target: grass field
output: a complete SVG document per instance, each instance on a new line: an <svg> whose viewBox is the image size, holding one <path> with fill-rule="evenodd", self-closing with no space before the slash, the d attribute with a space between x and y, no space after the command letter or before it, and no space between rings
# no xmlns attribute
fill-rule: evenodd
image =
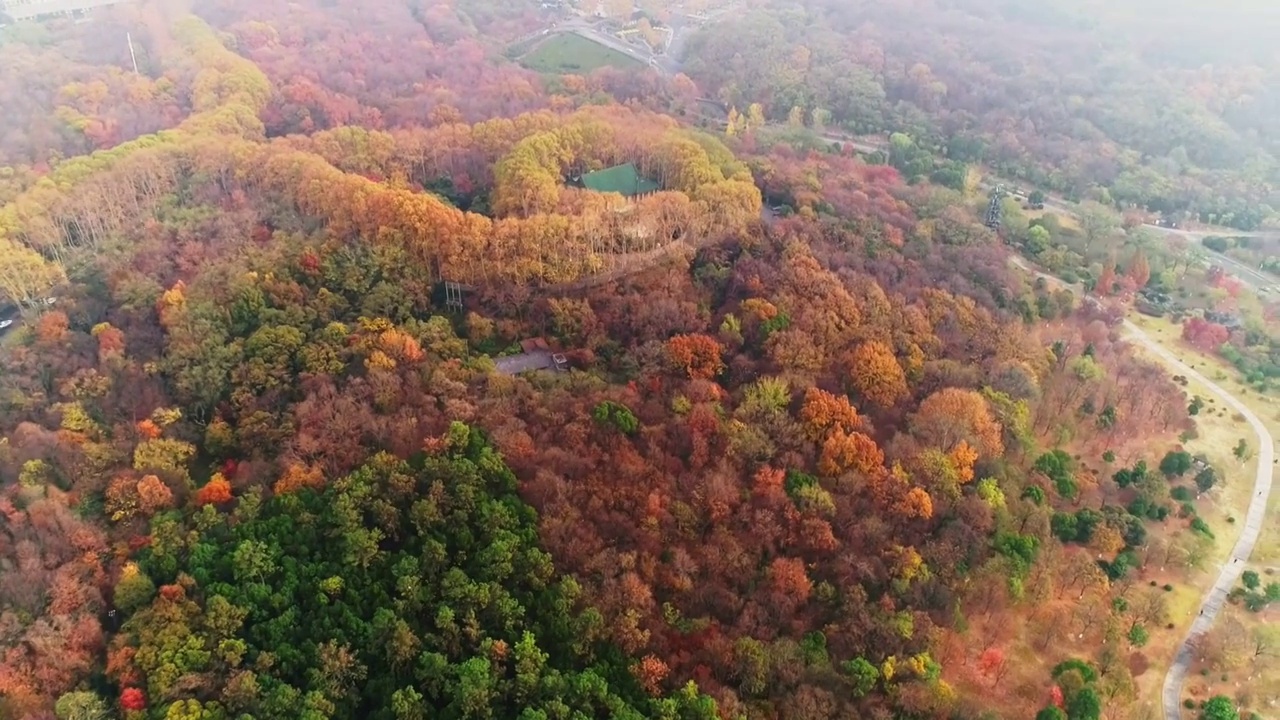
<svg viewBox="0 0 1280 720"><path fill-rule="evenodd" d="M1276 623L1280 618L1280 611L1271 606L1258 613L1250 612L1239 604L1228 604L1218 619L1215 629L1234 641L1234 651L1225 654L1212 665L1199 660L1193 664L1184 688L1184 696L1198 703L1216 695L1223 695L1233 699L1241 709L1240 718L1248 718L1254 713L1262 718L1274 717L1280 702L1280 668L1273 634L1263 635L1268 638L1265 645L1255 645L1257 630ZM1237 629L1231 632L1221 627L1225 623L1233 623ZM1184 709L1183 717L1192 717L1195 711ZM1267 577L1266 582L1274 581L1275 577Z"/></svg>
<svg viewBox="0 0 1280 720"><path fill-rule="evenodd" d="M1229 669L1207 668L1200 662L1194 663L1183 695L1198 701L1215 694L1223 694L1234 698L1248 709L1265 714L1274 712L1280 680L1280 656L1269 654L1238 663ZM1185 345L1180 339L1180 327L1166 320L1134 315L1131 319L1161 344L1177 353L1182 359L1238 398L1255 412L1274 436L1280 436L1280 403L1273 394L1264 394L1242 384L1238 371L1220 358L1202 353ZM1268 579L1263 582L1272 582L1276 577L1269 569L1280 563L1280 527L1271 519L1265 524L1248 566ZM1220 503L1216 503L1218 514L1229 513L1242 518L1249 499L1241 490L1251 484L1253 460L1230 474ZM1228 617L1238 618L1247 629L1276 617L1277 610L1271 609L1261 614L1250 613L1235 605L1229 605L1215 626L1221 626ZM1234 432L1221 436L1202 430L1202 441L1225 448L1235 441ZM1269 499L1268 518L1273 518L1280 509L1280 493L1273 492ZM1222 526L1221 519L1204 512L1207 521L1216 531ZM1241 424L1238 434L1256 444L1251 431ZM1229 533L1231 541L1239 534L1235 527ZM1184 709L1184 717L1192 716L1194 711ZM1208 405L1209 412L1216 413L1213 405Z"/></svg>
<svg viewBox="0 0 1280 720"><path fill-rule="evenodd" d="M1233 456L1232 449L1241 437L1256 445L1256 438L1244 419L1222 405L1199 383L1190 379L1183 388L1188 396L1200 395L1207 402L1196 420L1197 436L1183 444L1189 452L1205 455L1222 476L1218 485L1194 501L1197 510L1216 537L1196 568L1177 561L1168 567L1151 564L1141 570L1134 579L1138 586L1169 586L1167 628L1152 628L1149 644L1129 656L1135 689L1133 701L1108 703L1108 720L1155 720L1161 717L1160 687L1177 647L1185 635L1206 590L1210 586L1241 531L1243 518L1251 499L1257 456L1242 463ZM1251 407L1276 435L1280 435L1280 402L1242 386L1238 373L1221 359L1200 354L1180 342L1180 327L1165 320L1131 314L1130 318L1160 344ZM1245 672L1235 671L1224 681L1218 673L1200 675L1200 665L1193 666L1194 677L1189 677L1184 695L1202 699L1213 691L1230 695L1251 694L1256 698L1280 673L1276 656L1261 658ZM1263 573L1270 557L1280 549L1280 529L1272 523L1265 528L1254 555L1253 568ZM1148 543L1166 543L1191 533L1186 520L1173 520L1148 524ZM1091 637L1076 643L1068 636L1057 650L1069 650L1085 657L1095 649ZM1135 343L1134 353L1161 364L1162 360ZM1157 461L1166 448L1152 445L1148 462ZM1280 504L1280 494L1272 494L1272 511ZM1033 666L1040 660L1032 655L1023 660ZM1183 718L1192 718L1195 712L1186 710ZM1170 374L1180 374L1171 367Z"/></svg>
<svg viewBox="0 0 1280 720"><path fill-rule="evenodd" d="M624 54L572 33L561 33L548 38L519 60L525 67L539 72L553 74L585 74L604 67L613 67L621 69L638 69L642 64Z"/></svg>
<svg viewBox="0 0 1280 720"><path fill-rule="evenodd" d="M1022 212L1028 220L1033 220L1041 218L1048 214L1052 214L1057 217L1061 227L1075 231L1079 231L1080 227L1075 218L1060 211L1051 208L1036 210L1023 210Z"/></svg>
<svg viewBox="0 0 1280 720"><path fill-rule="evenodd" d="M1152 633L1152 641L1144 650L1152 663L1151 671L1136 679L1139 689L1139 706L1155 712L1160 706L1160 690L1164 676L1201 603L1205 589L1210 586L1241 532L1244 517L1253 493L1256 457L1242 463L1232 455L1232 448L1241 437L1256 444L1252 430L1196 380L1189 380L1186 387L1187 395L1204 397L1207 405L1195 419L1198 436L1185 444L1186 449L1194 454L1203 454L1221 474L1220 483L1195 502L1198 513L1216 535L1211 550L1199 569L1177 568L1165 573L1153 567L1144 574L1144 579L1173 584L1176 588L1169 598L1169 620L1174 626L1173 630ZM1176 341L1168 343L1169 329L1159 332L1144 322L1143 328L1161 344L1177 352L1186 363L1203 372L1206 364L1190 354ZM1151 527L1151 537L1169 537L1171 527ZM1159 358L1136 345L1135 353L1159 363ZM1223 387L1234 393L1236 389L1220 382ZM1191 532L1183 527L1175 532Z"/></svg>

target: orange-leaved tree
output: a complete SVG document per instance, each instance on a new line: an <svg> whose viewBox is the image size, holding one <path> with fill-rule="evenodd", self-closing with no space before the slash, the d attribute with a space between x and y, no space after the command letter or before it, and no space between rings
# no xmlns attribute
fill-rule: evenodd
<svg viewBox="0 0 1280 720"><path fill-rule="evenodd" d="M278 495L286 494L308 488L319 491L324 488L324 480L322 472L317 468L295 463L291 463L273 486L273 492Z"/></svg>
<svg viewBox="0 0 1280 720"><path fill-rule="evenodd" d="M144 514L151 515L174 506L173 494L169 487L157 476L148 474L139 480L136 487L140 508Z"/></svg>
<svg viewBox="0 0 1280 720"><path fill-rule="evenodd" d="M227 479L220 473L215 473L208 483L197 492L195 498L197 505L220 504L229 501L232 497L231 486Z"/></svg>
<svg viewBox="0 0 1280 720"><path fill-rule="evenodd" d="M858 432L847 433L838 428L831 432L823 443L822 452L818 465L819 472L827 476L835 476L847 471L853 471L866 475L870 475L883 469L884 455L872 438Z"/></svg>
<svg viewBox="0 0 1280 720"><path fill-rule="evenodd" d="M667 353L673 365L683 370L693 379L712 379L725 368L722 356L722 347L718 341L709 336L701 334L688 334L673 336L666 344Z"/></svg>
<svg viewBox="0 0 1280 720"><path fill-rule="evenodd" d="M904 371L889 346L879 341L870 341L859 346L851 353L848 371L850 385L860 396L882 408L890 408L909 393Z"/></svg>
<svg viewBox="0 0 1280 720"><path fill-rule="evenodd" d="M952 452L963 441L981 455L990 458L1003 454L1002 427L992 416L986 399L977 391L951 387L936 391L922 402L917 413L911 417L911 428L915 436L922 441L945 452Z"/></svg>
<svg viewBox="0 0 1280 720"><path fill-rule="evenodd" d="M847 397L833 394L816 387L810 387L806 392L800 416L810 437L815 440L823 438L829 430L835 428L849 432L863 429L864 424L856 409L850 403Z"/></svg>

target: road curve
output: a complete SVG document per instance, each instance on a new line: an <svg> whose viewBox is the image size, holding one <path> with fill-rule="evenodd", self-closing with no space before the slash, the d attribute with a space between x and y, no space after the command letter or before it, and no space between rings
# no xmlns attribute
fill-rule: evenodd
<svg viewBox="0 0 1280 720"><path fill-rule="evenodd" d="M1152 339L1140 328L1126 319L1125 326L1130 338L1162 358L1170 366L1202 383L1225 404L1243 416L1255 432L1258 449L1258 464L1253 495L1239 539L1214 584L1202 601L1200 612L1179 647L1173 663L1166 675L1162 692L1162 702L1165 720L1180 720L1183 683L1192 660L1194 642L1209 630L1225 602L1228 594L1242 573L1255 545L1262 527L1273 477L1274 459L1274 440L1262 421L1245 405L1225 390L1179 360L1175 355Z"/></svg>

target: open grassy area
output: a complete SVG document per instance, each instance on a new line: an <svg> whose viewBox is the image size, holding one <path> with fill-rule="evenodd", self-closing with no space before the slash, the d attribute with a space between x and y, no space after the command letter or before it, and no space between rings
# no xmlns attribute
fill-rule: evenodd
<svg viewBox="0 0 1280 720"><path fill-rule="evenodd" d="M1058 218L1059 224L1062 228L1078 232L1080 231L1080 225L1074 217L1053 208L1046 208L1037 210L1029 209L1021 211L1028 220L1033 220L1038 219L1050 214L1054 215Z"/></svg>
<svg viewBox="0 0 1280 720"><path fill-rule="evenodd" d="M585 74L604 67L613 67L621 69L636 69L642 67L641 63L624 54L572 33L561 33L550 37L539 44L518 62L535 71L552 74Z"/></svg>
<svg viewBox="0 0 1280 720"><path fill-rule="evenodd" d="M1228 605L1220 621L1239 621L1238 627L1244 631L1235 637L1241 644L1239 651L1229 654L1225 666L1218 664L1212 667L1203 662L1193 663L1184 694L1198 702L1216 695L1224 695L1233 699L1244 709L1240 716L1245 719L1255 712L1262 717L1274 717L1280 705L1280 661L1276 658L1280 649L1274 645L1275 634L1264 635L1267 639L1258 645L1256 629L1280 622L1280 611L1273 606L1258 613L1249 612L1240 605Z"/></svg>
<svg viewBox="0 0 1280 720"><path fill-rule="evenodd" d="M1263 393L1244 384L1238 371L1223 359L1203 353L1183 343L1180 338L1180 327L1164 319L1134 315L1130 318L1164 346L1178 353L1183 361L1200 371L1252 409L1275 438L1280 438L1280 397L1275 393ZM1267 522L1251 557L1251 565L1261 568L1280 565L1280 529L1275 522ZM1280 513L1280 492L1273 490L1269 499L1268 514ZM1242 436L1248 438L1251 446L1256 443L1247 427L1242 430Z"/></svg>
<svg viewBox="0 0 1280 720"><path fill-rule="evenodd" d="M1143 580L1173 585L1174 589L1169 598L1169 621L1174 625L1173 629L1155 633L1144 651L1151 662L1151 669L1137 678L1139 705L1151 709L1160 708L1160 692L1165 672L1172 663L1177 648L1195 617L1206 589L1210 586L1241 532L1245 515L1252 496L1257 458L1241 463L1231 451L1242 437L1255 444L1253 431L1244 420L1238 418L1197 381L1189 378L1185 388L1188 395L1204 397L1205 406L1196 418L1197 437L1187 442L1184 447L1191 453L1205 456L1220 473L1220 483L1195 501L1196 513L1207 523L1215 536L1212 548L1198 569L1147 567L1142 574ZM1189 533L1184 520L1174 525L1152 525L1149 538L1161 538L1167 542L1180 533ZM1204 365L1195 358L1179 353L1184 361L1204 373ZM1180 343L1167 343L1149 327L1143 328L1174 350L1181 350ZM1135 352L1158 363L1160 358L1135 345ZM1235 394L1236 387L1224 387ZM1184 479L1180 484L1190 486Z"/></svg>
<svg viewBox="0 0 1280 720"><path fill-rule="evenodd" d="M1197 436L1186 441L1183 447L1193 454L1202 455L1219 471L1219 484L1194 500L1196 511L1214 533L1214 540L1193 568L1178 560L1163 568L1160 561L1151 560L1132 580L1137 588L1167 586L1167 627L1150 628L1150 640L1144 647L1132 649L1127 661L1135 679L1132 702L1117 701L1108 708L1108 717L1150 720L1162 717L1160 692L1165 674L1200 605L1203 597L1240 534L1255 482L1256 457L1242 463L1231 452L1241 437L1253 447L1258 442L1246 421L1226 407L1201 384L1189 378L1183 387L1188 398L1199 395L1206 403L1195 419ZM1130 318L1175 355L1251 407L1268 425L1273 434L1280 434L1280 403L1243 386L1235 369L1220 359L1203 355L1181 343L1181 327L1164 320L1134 315ZM1187 520L1173 517L1161 523L1148 523L1148 548L1185 543L1191 533ZM1280 557L1280 531L1269 524L1255 553L1254 567L1262 573L1267 561L1258 562L1258 557ZM1230 685L1214 690L1251 692L1250 685L1269 682L1273 675L1253 668L1247 673L1232 673ZM1026 652L1029 638L1024 634L1015 653L1030 669L1019 673L1019 686L1044 675L1035 653ZM1087 657L1095 648L1095 637L1067 637L1058 642L1055 649ZM1151 466L1157 463L1168 447L1154 445L1141 449ZM1134 352L1162 365L1160 358L1135 343ZM1176 482L1185 487L1193 487L1189 476ZM1193 678L1188 678L1187 693L1193 692ZM1170 375L1181 375L1180 370L1170 367ZM1197 692L1207 692L1203 681ZM1277 501L1278 494L1272 496L1273 510ZM1035 634L1029 622L1026 633ZM1195 715L1188 709L1186 718Z"/></svg>
<svg viewBox="0 0 1280 720"><path fill-rule="evenodd" d="M1183 695L1200 700L1219 693L1241 700L1242 704L1266 712L1273 711L1280 685L1280 657L1274 651L1265 655L1240 661L1230 668L1209 668L1198 662L1193 665ZM1180 327L1167 320L1134 315L1130 318L1161 344L1250 407L1274 436L1280 436L1280 404L1274 394L1265 394L1245 385L1236 369L1220 358L1200 352L1182 342ZM1249 498L1245 489L1252 486L1254 460L1242 466L1238 463L1229 475L1220 501L1215 511L1203 510L1202 513L1215 531L1222 526L1220 517L1224 513L1233 513L1241 519ZM1266 571L1280 563L1280 529L1274 521L1265 523L1248 568L1258 571L1269 582L1276 577ZM1236 618L1249 630L1258 623L1276 619L1276 609L1259 614L1251 613L1236 605L1229 605L1214 627ZM1211 445L1222 445L1218 453L1229 456L1228 443L1234 444L1238 437L1220 436L1201 425L1201 440ZM1280 493L1273 492L1269 498L1268 515L1272 519L1280 510ZM1251 429L1239 422L1240 430L1235 435L1249 439L1251 444L1256 444ZM1197 393L1194 382L1188 386L1188 392ZM1195 711L1184 709L1184 716L1191 717ZM1212 404L1205 410L1217 414ZM1238 532L1233 528L1231 538Z"/></svg>
<svg viewBox="0 0 1280 720"><path fill-rule="evenodd" d="M1280 663L1278 659L1280 634L1275 632L1275 625L1280 619L1280 608L1272 605L1259 612L1250 612L1242 604L1234 603L1226 606L1205 644L1206 652L1193 661L1184 690L1184 696L1197 704L1215 695L1222 695L1233 699L1241 710L1240 717L1274 717L1280 705ZM1184 708L1184 717L1191 717L1196 710ZM1274 576L1265 576L1264 582L1274 581Z"/></svg>

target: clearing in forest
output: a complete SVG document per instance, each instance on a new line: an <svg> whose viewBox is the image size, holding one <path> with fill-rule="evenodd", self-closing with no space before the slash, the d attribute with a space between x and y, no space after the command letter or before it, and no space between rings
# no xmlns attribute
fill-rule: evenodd
<svg viewBox="0 0 1280 720"><path fill-rule="evenodd" d="M1183 699L1189 698L1197 707L1183 710L1184 717L1198 713L1198 704L1215 694L1230 697L1244 710L1266 712L1280 703L1279 679L1280 669L1275 662L1280 637L1267 632L1267 619L1280 611L1280 605L1272 604L1255 613L1246 610L1242 601L1237 599L1228 603L1206 636L1202 637L1183 688ZM1274 393L1264 393L1243 383L1238 371L1220 357L1203 353L1182 341L1180 327L1164 318L1132 316L1133 322L1144 329L1150 338L1179 356L1181 360L1211 379L1255 412L1273 436L1280 432L1280 414ZM1280 533L1274 523L1267 523L1244 570L1256 572L1260 585L1276 582L1276 566L1280 558ZM1221 512L1242 517L1252 494L1252 483L1228 481L1221 504ZM1253 435L1243 428L1239 432L1219 437L1201 435L1200 440L1226 451L1242 438L1253 443ZM1257 460L1250 451L1248 462L1236 461L1239 477L1251 476ZM1268 509L1268 518L1280 511L1280 500L1272 493ZM1209 415L1226 415L1222 409L1208 405ZM1233 542L1239 530L1231 526L1229 542ZM1194 383L1188 390L1199 395Z"/></svg>
<svg viewBox="0 0 1280 720"><path fill-rule="evenodd" d="M1205 458L1217 472L1217 480L1208 491L1200 491L1192 480L1194 471L1168 478L1172 507L1179 509L1163 521L1146 523L1147 536L1139 551L1145 562L1138 571L1112 583L1112 591L1138 605L1146 595L1162 594L1164 609L1158 621L1147 622L1148 640L1139 644L1129 643L1122 657L1132 676L1132 686L1113 686L1118 694L1109 700L1117 707L1127 706L1134 717L1161 717L1161 691L1165 674L1196 616L1207 588L1211 586L1240 535L1246 513L1253 496L1257 456L1236 457L1234 449L1241 438L1256 445L1252 428L1203 385L1136 341L1130 344L1136 354L1165 367L1183 389L1188 402L1200 397L1194 433L1183 437L1177 446L1193 455ZM1130 318L1147 336L1255 410L1274 433L1280 430L1275 405L1266 413L1262 406L1274 401L1231 380L1237 373L1220 359L1207 357L1181 343L1179 328L1164 320L1134 315ZM1020 669L1010 684L1029 683L1047 672L1043 650L1035 644L1044 641L1043 631L1033 622L1040 609L1024 624L1030 634L1007 647L1011 656L1018 658ZM1100 469L1102 479L1142 458L1154 469L1172 444L1138 442L1136 447L1115 448L1117 458ZM1237 672L1229 675L1229 681L1210 687L1197 662L1184 687L1184 696L1202 700L1218 690L1233 695L1236 681L1252 682ZM1096 649L1096 637L1055 637L1056 649L1067 654L1085 657ZM1179 505L1189 502L1212 536L1195 533ZM1103 504L1125 506L1127 500L1112 483L1102 482ZM1055 278L1048 281L1056 287L1065 283ZM1216 679L1228 673L1209 674Z"/></svg>
<svg viewBox="0 0 1280 720"><path fill-rule="evenodd" d="M560 33L548 38L519 60L525 67L539 72L553 74L586 74L603 67L609 66L621 69L633 69L641 67L640 63L624 54L573 33Z"/></svg>

